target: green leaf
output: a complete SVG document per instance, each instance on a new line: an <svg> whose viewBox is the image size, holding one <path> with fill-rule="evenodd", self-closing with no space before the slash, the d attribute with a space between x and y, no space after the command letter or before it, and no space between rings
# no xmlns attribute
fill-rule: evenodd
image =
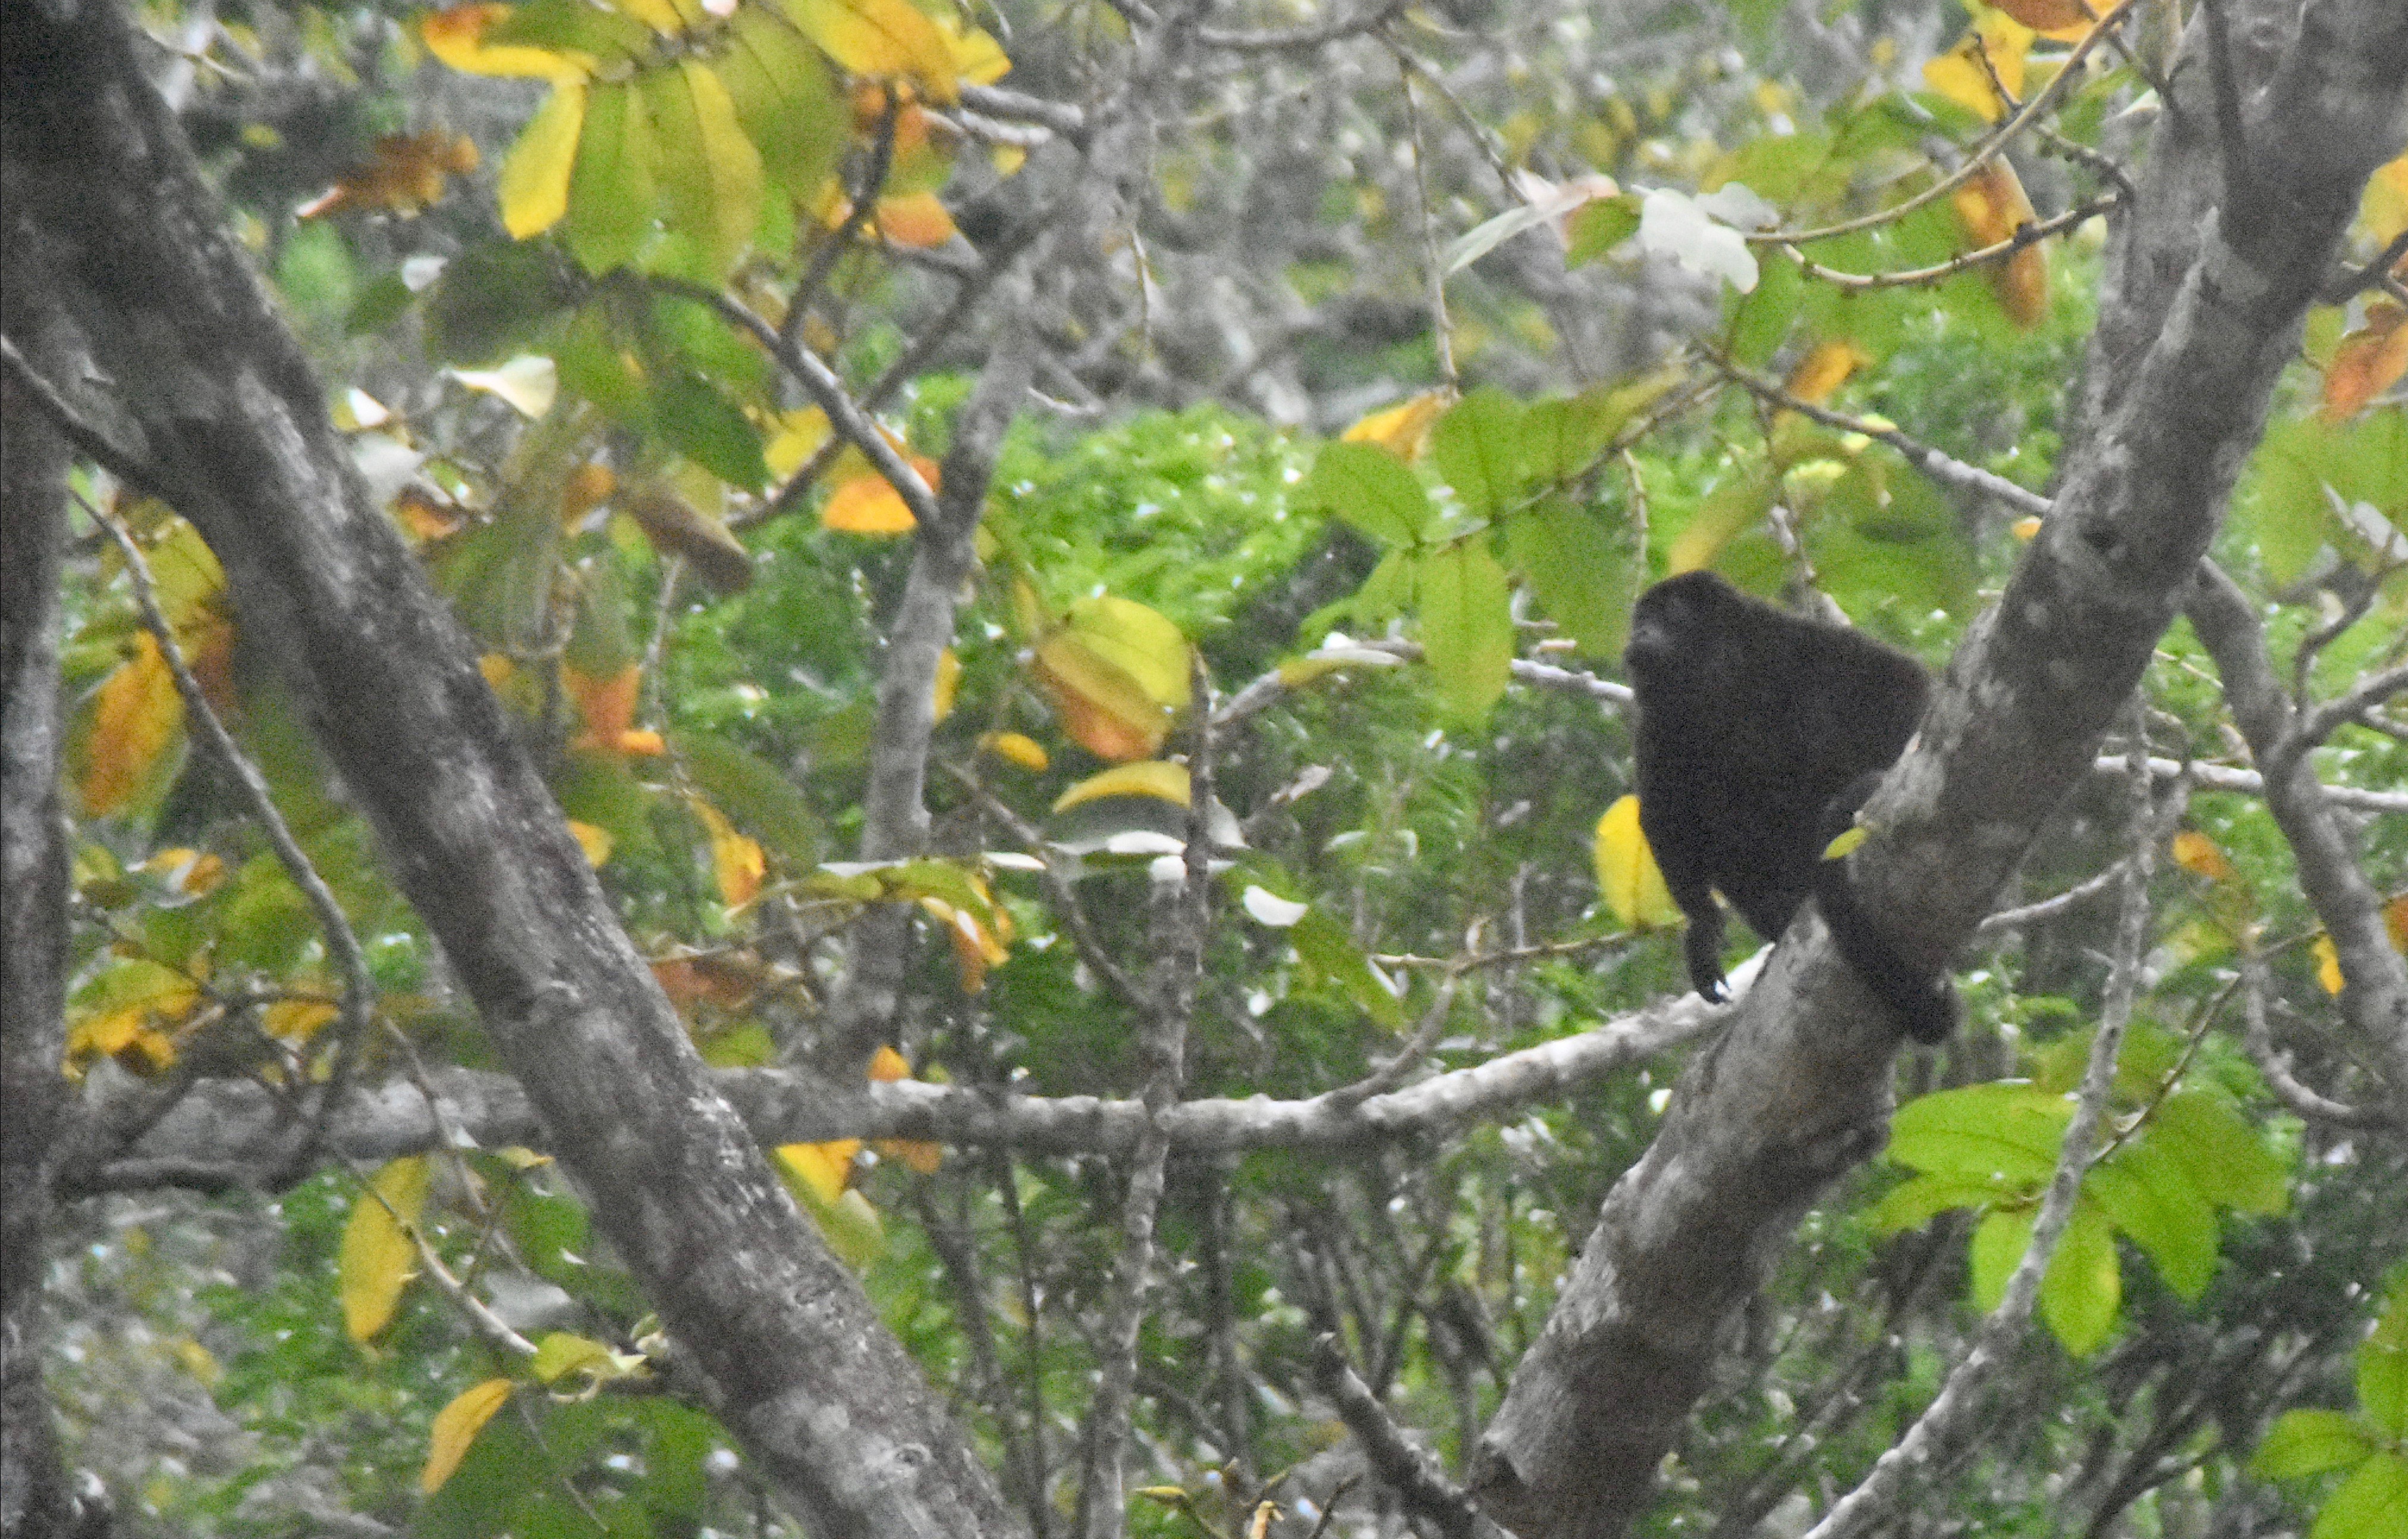
<svg viewBox="0 0 2408 1539"><path fill-rule="evenodd" d="M1316 907L1285 932L1304 966L1306 983L1326 982L1335 986L1377 1023L1393 1032L1404 1025L1403 1004L1386 985L1368 957L1337 920Z"/></svg>
<svg viewBox="0 0 2408 1539"><path fill-rule="evenodd" d="M730 29L730 45L719 66L738 120L758 150L766 180L802 202L815 197L833 173L850 125L846 106L823 55L767 8L746 7L738 11Z"/></svg>
<svg viewBox="0 0 2408 1539"><path fill-rule="evenodd" d="M1506 572L1489 552L1485 537L1476 537L1423 556L1416 581L1421 635L1426 655L1448 708L1461 719L1483 719L1506 688L1515 647Z"/></svg>
<svg viewBox="0 0 2408 1539"><path fill-rule="evenodd" d="M1799 309L1805 287L1802 267L1784 253L1768 250L1760 260L1758 282L1749 293L1735 296L1727 334L1727 348L1734 359L1747 367L1761 367L1780 347Z"/></svg>
<svg viewBox="0 0 2408 1539"><path fill-rule="evenodd" d="M2151 1143L2145 1130L2107 1161L2089 1170L2083 1187L2118 1230L2130 1237L2178 1296L2195 1304L2212 1277L2218 1259L2220 1226L2214 1207L2199 1194L2183 1164Z"/></svg>
<svg viewBox="0 0 2408 1539"><path fill-rule="evenodd" d="M2408 1458L2392 1451L2376 1452L2352 1473L2326 1503L2310 1532L2310 1539L2396 1539L2408 1530Z"/></svg>
<svg viewBox="0 0 2408 1539"><path fill-rule="evenodd" d="M2356 1360L2357 1389L2361 1410L2380 1433L2396 1441L2408 1435L2408 1276L2394 1288L2377 1327L2358 1347Z"/></svg>
<svg viewBox="0 0 2408 1539"><path fill-rule="evenodd" d="M667 224L672 233L686 236L721 274L733 265L751 239L758 221L766 186L758 152L738 127L726 88L713 72L691 58L638 78L662 156L661 173L666 194Z"/></svg>
<svg viewBox="0 0 2408 1539"><path fill-rule="evenodd" d="M1641 218L1641 200L1637 194L1627 192L1612 198L1595 200L1576 209L1570 220L1570 243L1566 257L1568 265L1578 266L1597 260L1611 252L1637 232Z"/></svg>
<svg viewBox="0 0 2408 1539"><path fill-rule="evenodd" d="M1478 517L1495 519L1519 499L1534 470L1532 451L1525 435L1525 409L1520 403L1495 388L1483 388L1459 402L1436 422L1432 436L1432 453L1439 469L1469 512Z"/></svg>
<svg viewBox="0 0 2408 1539"><path fill-rule="evenodd" d="M1996 1310L2002 1300L2007 1281L2028 1249L2038 1208L2035 1204L2009 1209L1997 1209L1985 1216L1976 1227L1969 1244L1970 1294L1975 1307L1985 1314Z"/></svg>
<svg viewBox="0 0 2408 1539"><path fill-rule="evenodd" d="M2372 1451L2372 1444L2365 1430L2344 1413L2328 1409L2296 1409L2286 1412L2276 1419L2248 1461L2249 1474L2262 1479L2294 1479L2321 1474L2359 1462Z"/></svg>
<svg viewBox="0 0 2408 1539"><path fill-rule="evenodd" d="M2204 1089L2185 1089L2169 1095L2152 1116L2152 1139L2184 1167L2200 1194L2209 1202L2247 1213L2276 1216L2287 1210L2289 1194L2287 1163L2220 1094Z"/></svg>
<svg viewBox="0 0 2408 1539"><path fill-rule="evenodd" d="M1300 505L1329 510L1384 545L1398 547L1417 544L1435 518L1435 508L1421 483L1404 464L1384 450L1370 446L1340 441L1325 445L1299 492Z"/></svg>
<svg viewBox="0 0 2408 1539"><path fill-rule="evenodd" d="M346 336L356 336L379 332L408 310L414 296L398 271L385 274L364 286L353 300L345 317L344 327Z"/></svg>
<svg viewBox="0 0 2408 1539"><path fill-rule="evenodd" d="M681 731L669 736L669 747L703 795L747 831L756 834L795 870L808 870L819 862L822 840L819 820L806 798L776 766L737 743L703 731Z"/></svg>
<svg viewBox="0 0 2408 1539"><path fill-rule="evenodd" d="M629 82L595 86L571 180L566 240L571 252L587 271L598 275L630 264L652 236L658 192L653 172L659 157L644 99Z"/></svg>
<svg viewBox="0 0 2408 1539"><path fill-rule="evenodd" d="M2039 1301L2042 1317L2065 1348L2077 1358L2089 1356L2105 1341L2114 1326L2120 1302L2120 1269L2110 1223L2099 1207L2086 1198L2078 1198L2071 1220L2042 1278Z"/></svg>
<svg viewBox="0 0 2408 1539"><path fill-rule="evenodd" d="M1556 498L1509 518L1504 526L1507 554L1514 568L1527 577L1544 613L1576 642L1580 650L1595 657L1616 657L1627 640L1628 611L1635 598L1639 574L1633 553L1612 520Z"/></svg>
<svg viewBox="0 0 2408 1539"><path fill-rule="evenodd" d="M2064 1098L2026 1084L2001 1082L1965 1087L1919 1098L1901 1108L1893 1120L1887 1158L1919 1171L2005 1191L2033 1189L2047 1180L2056 1163L2072 1107Z"/></svg>
<svg viewBox="0 0 2408 1539"><path fill-rule="evenodd" d="M1923 1226L1939 1214L1956 1209L1981 1207L2000 1195L1996 1188L1986 1183L1962 1181L1929 1176L1916 1176L1889 1191L1868 1215L1879 1233L1892 1234Z"/></svg>
<svg viewBox="0 0 2408 1539"><path fill-rule="evenodd" d="M603 64L621 64L642 56L652 44L650 30L625 13L580 0L523 0L479 35L482 46L522 45L562 53L581 53Z"/></svg>
<svg viewBox="0 0 2408 1539"><path fill-rule="evenodd" d="M659 432L679 452L731 485L749 490L761 488L770 478L758 431L738 406L701 376L681 369L658 379L653 390L654 419Z"/></svg>
<svg viewBox="0 0 2408 1539"><path fill-rule="evenodd" d="M1584 473L1629 421L1682 379L1679 370L1667 367L1624 384L1595 386L1573 396L1534 403L1527 410L1524 441L1532 459L1531 471L1539 479L1561 481Z"/></svg>
<svg viewBox="0 0 2408 1539"><path fill-rule="evenodd" d="M540 349L533 345L574 297L556 252L542 246L491 242L472 247L452 259L427 299L425 327L428 349L433 362L471 365L492 363L511 352Z"/></svg>

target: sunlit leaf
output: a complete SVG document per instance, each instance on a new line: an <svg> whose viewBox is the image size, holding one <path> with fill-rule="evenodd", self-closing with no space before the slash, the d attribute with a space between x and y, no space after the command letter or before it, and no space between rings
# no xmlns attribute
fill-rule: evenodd
<svg viewBox="0 0 2408 1539"><path fill-rule="evenodd" d="M480 1431L508 1402L514 1387L510 1378L488 1378L459 1394L438 1412L431 1424L429 1456L421 1475L421 1490L429 1496L439 1490L455 1471Z"/></svg>
<svg viewBox="0 0 2408 1539"><path fill-rule="evenodd" d="M1119 764L1077 783L1058 796L1051 810L1057 813L1084 803L1113 796L1133 795L1150 796L1185 807L1190 800L1190 782L1186 765L1168 762L1152 761Z"/></svg>
<svg viewBox="0 0 2408 1539"><path fill-rule="evenodd" d="M2373 1444L2366 1430L2344 1412L2323 1409L2294 1409L2278 1417L2250 1459L2249 1473L2261 1479L2296 1479L2358 1463L2372 1451Z"/></svg>
<svg viewBox="0 0 2408 1539"><path fill-rule="evenodd" d="M486 46L483 34L511 15L513 7L496 3L470 3L430 13L420 23L420 35L433 54L451 68L490 76L543 78L563 84L583 80L590 75L592 60L546 49L507 45Z"/></svg>
<svg viewBox="0 0 2408 1539"><path fill-rule="evenodd" d="M848 124L844 103L823 54L766 7L741 7L729 30L729 46L718 65L738 119L759 152L766 179L800 200L813 197L829 179L846 140Z"/></svg>
<svg viewBox="0 0 2408 1539"><path fill-rule="evenodd" d="M1025 734L1014 732L983 734L979 740L980 748L1025 769L1040 772L1049 767L1050 760L1042 746Z"/></svg>
<svg viewBox="0 0 2408 1539"><path fill-rule="evenodd" d="M2096 1351L2113 1331L2119 1311L2121 1288L2120 1268L2111 1228L2104 1215L2086 1198L2077 1199L2072 1215L2042 1276L2039 1299L2041 1317L2069 1353L2079 1359Z"/></svg>
<svg viewBox="0 0 2408 1539"><path fill-rule="evenodd" d="M498 189L504 226L514 238L523 240L550 228L567 213L571 178L589 93L581 79L561 82L525 127L501 167Z"/></svg>
<svg viewBox="0 0 2408 1539"><path fill-rule="evenodd" d="M1641 826L1639 799L1627 793L1617 799L1598 820L1593 842L1593 861L1600 890L1610 910L1624 927L1666 927L1679 922L1682 914L1670 896Z"/></svg>
<svg viewBox="0 0 2408 1539"><path fill-rule="evenodd" d="M862 534L894 534L909 533L916 527L916 520L899 492L881 475L873 470L843 481L833 490L821 509L821 524L825 529ZM936 463L920 455L906 456L933 489L939 472Z"/></svg>
<svg viewBox="0 0 2408 1539"><path fill-rule="evenodd" d="M1385 545L1403 546L1416 542L1435 517L1435 509L1419 480L1393 455L1361 441L1325 445L1298 495L1301 504L1329 510Z"/></svg>
<svg viewBox="0 0 2408 1539"><path fill-rule="evenodd" d="M1440 392L1426 392L1360 419L1341 435L1341 441L1373 445L1412 464L1426 451L1433 426L1445 407L1447 397Z"/></svg>
<svg viewBox="0 0 2408 1539"><path fill-rule="evenodd" d="M722 811L697 797L690 804L710 834L715 881L723 901L732 907L741 907L758 894L766 874L766 856L758 842L737 831Z"/></svg>
<svg viewBox="0 0 2408 1539"><path fill-rule="evenodd" d="M840 66L857 76L903 78L913 82L933 101L950 106L957 97L954 48L935 22L905 0L784 0L785 9L797 27Z"/></svg>
<svg viewBox="0 0 2408 1539"><path fill-rule="evenodd" d="M1921 71L1927 83L1939 93L1994 123L2005 115L2007 105L1991 77L2019 100L2023 93L2026 57L2034 36L2032 30L2000 9L1979 8L1974 24L1948 52L1927 63Z"/></svg>
<svg viewBox="0 0 2408 1539"><path fill-rule="evenodd" d="M369 1342L389 1324L403 1290L417 1268L416 1247L405 1228L418 1223L428 1190L431 1169L427 1157L413 1155L389 1161L369 1182L370 1190L355 1199L340 1242L337 1269L338 1287L347 1332L354 1342Z"/></svg>

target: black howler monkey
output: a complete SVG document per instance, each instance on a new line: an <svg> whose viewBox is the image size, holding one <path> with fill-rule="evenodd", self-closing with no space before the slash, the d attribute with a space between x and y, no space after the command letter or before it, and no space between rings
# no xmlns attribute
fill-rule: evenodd
<svg viewBox="0 0 2408 1539"><path fill-rule="evenodd" d="M1946 976L1927 975L1901 959L1859 908L1842 861L1821 858L1915 732L1929 692L1928 678L1915 659L1856 632L1812 621L1744 595L1710 572L1693 571L1654 585L1637 601L1626 659L1637 695L1636 775L1641 825L1671 894L1688 919L1684 951L1693 986L1709 1000L1727 996L1719 960L1725 923L1713 893L1719 889L1761 937L1777 942L1809 892L1815 895L1843 959L1917 1041L1941 1042L1953 1027L1956 1005Z"/></svg>

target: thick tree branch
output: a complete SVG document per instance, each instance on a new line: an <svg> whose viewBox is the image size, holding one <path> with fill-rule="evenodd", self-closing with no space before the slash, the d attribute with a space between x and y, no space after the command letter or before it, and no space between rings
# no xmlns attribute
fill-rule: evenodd
<svg viewBox="0 0 2408 1539"><path fill-rule="evenodd" d="M1868 910L1891 917L1894 942L1914 963L1939 970L1983 919L2048 815L2091 764L2099 738L2130 694L2209 544L2241 463L2258 438L2272 390L2372 170L2388 157L2408 87L2408 10L2390 0L2311 0L2281 71L2254 110L2252 163L2260 173L2231 207L2216 210L2183 180L2214 171L2194 158L2152 156L2131 218L2155 225L2161 205L2185 210L2184 244L2163 246L2166 263L2125 271L2104 311L2078 422L2054 507L2002 598L1961 648L1914 745L1865 810L1879 834L1849 862ZM1493 1517L1526 1539L1606 1539L1648 1503L1658 1465L1708 1380L1729 1319L1751 1294L1771 1252L1827 1182L1880 1147L1897 1032L1837 960L1816 914L1795 924L1728 1032L1691 1062L1655 1144L1614 1189L1541 1337L1526 1355L1481 1446L1472 1487Z"/></svg>

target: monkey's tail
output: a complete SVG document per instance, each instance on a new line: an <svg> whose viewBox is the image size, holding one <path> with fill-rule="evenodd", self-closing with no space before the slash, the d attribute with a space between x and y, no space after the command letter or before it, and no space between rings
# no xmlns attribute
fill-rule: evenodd
<svg viewBox="0 0 2408 1539"><path fill-rule="evenodd" d="M1945 1041L1956 1025L1959 1009L1952 980L1944 974L1924 974L1901 958L1859 904L1842 855L1818 860L1815 887L1817 902L1842 958L1915 1041L1930 1045ZM1817 838L1827 848L1851 827L1856 812L1878 783L1881 771L1862 775L1826 806Z"/></svg>

